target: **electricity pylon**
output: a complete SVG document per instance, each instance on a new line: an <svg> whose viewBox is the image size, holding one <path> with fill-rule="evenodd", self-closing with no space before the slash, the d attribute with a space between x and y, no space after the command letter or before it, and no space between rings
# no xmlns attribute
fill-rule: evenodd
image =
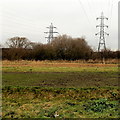
<svg viewBox="0 0 120 120"><path fill-rule="evenodd" d="M102 49L103 51L106 50L105 39L105 35L110 35L104 31L104 28L107 27L108 29L108 26L104 24L104 19L108 20L108 18L104 16L103 12L102 12L100 17L96 18L96 20L100 19L101 21L100 20L100 25L95 26L98 27L100 27L100 32L99 32L94 35L98 35L99 34L100 35L99 40L98 51L99 53Z"/></svg>
<svg viewBox="0 0 120 120"><path fill-rule="evenodd" d="M58 33L59 32L54 32L54 28L56 28L58 27L54 27L52 23L51 24L49 27L45 27L49 29L49 31L47 32L43 32L49 35L47 36L49 37L44 37L48 39L49 40L47 40L49 44L53 38L57 38L53 36L54 33Z"/></svg>

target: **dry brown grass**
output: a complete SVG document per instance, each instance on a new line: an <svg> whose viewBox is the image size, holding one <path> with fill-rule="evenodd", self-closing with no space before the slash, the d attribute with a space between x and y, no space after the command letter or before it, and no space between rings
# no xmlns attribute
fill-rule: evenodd
<svg viewBox="0 0 120 120"><path fill-rule="evenodd" d="M2 61L2 66L4 67L8 67L6 66L10 67L14 66L13 67L21 66L25 67L24 66L36 67L34 66L47 67L117 67L118 60L116 59L111 59L113 60L108 60L107 59L106 64L103 64L98 61L95 61L91 60L87 62L81 60L73 61L65 61L61 60L53 61L47 61L49 60L45 61L28 61L24 60L18 61L10 61L6 60Z"/></svg>

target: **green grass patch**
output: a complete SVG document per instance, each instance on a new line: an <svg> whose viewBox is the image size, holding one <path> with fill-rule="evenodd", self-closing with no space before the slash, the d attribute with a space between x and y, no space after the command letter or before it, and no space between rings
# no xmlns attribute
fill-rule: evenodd
<svg viewBox="0 0 120 120"><path fill-rule="evenodd" d="M116 72L118 71L118 67L42 67L36 66L30 67L26 66L22 67L20 66L16 67L12 66L13 67L9 66L11 67L7 66L9 67L4 67L2 68L3 72Z"/></svg>

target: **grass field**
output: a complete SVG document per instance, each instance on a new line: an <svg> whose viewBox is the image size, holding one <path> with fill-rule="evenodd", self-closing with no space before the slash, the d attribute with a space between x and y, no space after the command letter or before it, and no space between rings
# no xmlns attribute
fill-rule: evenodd
<svg viewBox="0 0 120 120"><path fill-rule="evenodd" d="M118 118L120 114L119 111L119 103L118 101L119 97L118 76L118 64L98 64L82 63L79 61L70 62L66 61L37 61L39 62L33 61L3 61L3 68L2 66L3 73L2 77L3 89L3 112L2 114L3 118L55 118L53 117L62 118Z"/></svg>

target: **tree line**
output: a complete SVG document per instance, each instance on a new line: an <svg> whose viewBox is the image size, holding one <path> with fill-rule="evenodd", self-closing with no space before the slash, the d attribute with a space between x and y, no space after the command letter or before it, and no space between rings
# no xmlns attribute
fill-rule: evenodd
<svg viewBox="0 0 120 120"><path fill-rule="evenodd" d="M93 51L84 38L73 38L69 36L65 35L61 35L63 36L59 36L51 41L51 43L47 44L38 43L34 43L28 40L27 38L23 37L14 37L7 40L9 41L6 42L9 48L3 48L2 53L2 59L5 60L79 60L83 59L87 61L87 60L91 59L95 60L96 59L100 59L102 55L103 56L107 59L111 58L114 59L118 58L120 54L120 51L115 51L115 52L108 50L104 51L100 53Z"/></svg>

